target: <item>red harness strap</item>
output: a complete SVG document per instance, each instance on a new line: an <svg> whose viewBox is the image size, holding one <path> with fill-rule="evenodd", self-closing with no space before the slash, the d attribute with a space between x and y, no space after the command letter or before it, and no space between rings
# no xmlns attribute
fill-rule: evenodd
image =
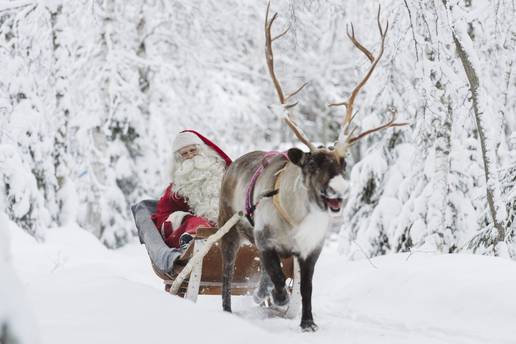
<svg viewBox="0 0 516 344"><path fill-rule="evenodd" d="M256 204L253 204L254 189L256 184L257 180L269 162L268 160L277 156L283 156L288 162L288 156L286 152L272 151L268 151L264 156L262 160L262 164L258 166L249 183L247 187L246 193L245 206L245 215L249 222L254 226L254 222L253 218L255 209L258 204L260 199L258 199ZM270 197L277 193L277 189L267 193L261 197Z"/></svg>

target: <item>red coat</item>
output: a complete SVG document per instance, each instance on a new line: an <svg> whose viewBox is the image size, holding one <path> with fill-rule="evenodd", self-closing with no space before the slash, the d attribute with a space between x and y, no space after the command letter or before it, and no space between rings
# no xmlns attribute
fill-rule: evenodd
<svg viewBox="0 0 516 344"><path fill-rule="evenodd" d="M212 225L204 218L191 215L187 215L184 219L180 227L173 230L171 223L166 221L170 214L176 211L192 212L186 201L179 195L171 191L172 183L166 189L158 203L155 213L153 213L151 218L162 235L166 244L170 247L179 247L179 239L182 234L186 232L194 234L200 226L210 227Z"/></svg>
<svg viewBox="0 0 516 344"><path fill-rule="evenodd" d="M176 193L172 192L172 183L166 189L159 201L155 212L153 213L151 218L162 235L166 244L170 247L179 247L179 237L186 232L194 234L199 227L208 227L213 226L206 219L193 215L187 215L184 219L180 227L173 231L170 222L166 221L170 214L176 211L192 212L186 200ZM205 144L218 153L221 158L226 162L226 168L230 165L232 161L221 149L212 142L200 134L192 130L185 130L198 136Z"/></svg>

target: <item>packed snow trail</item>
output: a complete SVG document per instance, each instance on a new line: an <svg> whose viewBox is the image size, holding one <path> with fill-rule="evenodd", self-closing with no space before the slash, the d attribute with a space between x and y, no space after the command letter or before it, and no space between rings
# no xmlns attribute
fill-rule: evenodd
<svg viewBox="0 0 516 344"><path fill-rule="evenodd" d="M326 247L316 268L313 299L314 317L320 328L317 333L300 333L299 318L290 320L270 316L268 311L254 306L250 297L234 297L234 314L223 313L219 296L201 296L196 304L165 293L159 280L151 270L144 247L135 243L116 251L107 250L90 234L78 228L72 227L54 229L43 244L37 243L25 233L11 225L13 264L24 285L37 322L41 344L123 343L128 344L179 342L183 341L219 343L383 343L515 343L516 299L506 297L516 291L516 264L508 259L468 255L438 255L427 253L399 254L369 260L349 261L337 254L333 246Z"/></svg>

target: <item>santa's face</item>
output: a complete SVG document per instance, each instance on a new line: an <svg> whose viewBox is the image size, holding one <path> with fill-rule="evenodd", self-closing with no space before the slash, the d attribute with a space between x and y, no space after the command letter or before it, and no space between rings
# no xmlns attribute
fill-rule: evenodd
<svg viewBox="0 0 516 344"><path fill-rule="evenodd" d="M193 157L197 156L199 152L198 149L197 145L193 144L181 148L178 151L179 156L184 160L188 160L193 158Z"/></svg>

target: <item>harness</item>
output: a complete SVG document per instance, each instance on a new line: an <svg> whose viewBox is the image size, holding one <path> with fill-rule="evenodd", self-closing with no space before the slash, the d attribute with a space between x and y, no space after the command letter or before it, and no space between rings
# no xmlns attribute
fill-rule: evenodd
<svg viewBox="0 0 516 344"><path fill-rule="evenodd" d="M274 187L278 192L274 195L273 196L273 203L276 209L285 222L287 222L290 226L294 227L295 223L287 213L286 211L281 205L280 197L279 196L280 178L286 167L286 164L284 167L277 172L276 173L276 178L275 182Z"/></svg>
<svg viewBox="0 0 516 344"><path fill-rule="evenodd" d="M255 205L253 202L254 190L257 180L269 163L269 159L279 156L283 156L288 163L288 157L285 152L271 151L264 155L262 162L255 171L247 187L245 202L245 216L253 227L254 225L254 211L262 198L273 197L273 203L283 219L291 225L293 224L280 202L279 195L280 177L284 170L286 165L276 173L276 179L274 185L274 190L266 192L259 195Z"/></svg>

